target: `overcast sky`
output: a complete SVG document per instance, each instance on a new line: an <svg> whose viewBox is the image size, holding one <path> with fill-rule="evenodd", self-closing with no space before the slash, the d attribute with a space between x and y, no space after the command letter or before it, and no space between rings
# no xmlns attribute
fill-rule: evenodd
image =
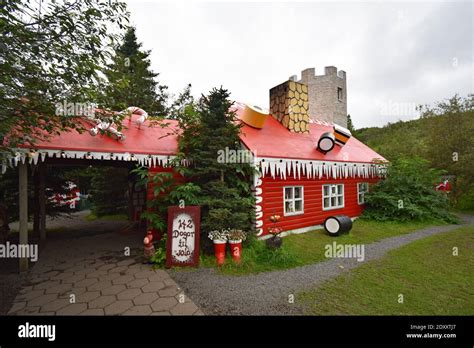
<svg viewBox="0 0 474 348"><path fill-rule="evenodd" d="M448 98L457 93L464 96L474 91L473 75L473 2L422 2L418 3L400 2L387 3L373 2L269 2L183 1L179 2L128 0L132 23L137 27L137 35L145 49L152 50L151 58L153 71L160 73L160 82L169 86L171 92L178 93L190 82L193 87L193 94L197 96L221 85L230 90L232 99L268 107L268 90L296 73L299 79L304 68L315 67L318 75L324 73L324 67L332 65L347 72L348 88L348 110L356 127L381 126L389 122L416 118L414 106Z"/></svg>

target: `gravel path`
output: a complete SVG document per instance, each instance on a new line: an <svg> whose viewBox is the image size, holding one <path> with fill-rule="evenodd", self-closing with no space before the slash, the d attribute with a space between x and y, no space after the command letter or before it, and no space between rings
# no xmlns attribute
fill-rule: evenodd
<svg viewBox="0 0 474 348"><path fill-rule="evenodd" d="M428 228L404 235L389 238L373 243L365 245L365 261L359 262L355 259L331 259L327 261L282 271L276 271L244 276L226 276L218 273L213 269L208 268L204 269L170 271L170 275L202 310L207 315L289 315L301 314L301 310L294 304L288 303L291 296L305 289L316 286L349 270L357 267L368 261L382 258L389 251L400 247L417 240L436 234L449 231L460 227L460 225L445 225ZM461 215L465 224L474 224L474 216Z"/></svg>

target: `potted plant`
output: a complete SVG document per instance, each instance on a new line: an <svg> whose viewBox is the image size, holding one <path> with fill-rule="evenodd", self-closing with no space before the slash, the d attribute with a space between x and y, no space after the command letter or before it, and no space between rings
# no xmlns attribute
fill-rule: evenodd
<svg viewBox="0 0 474 348"><path fill-rule="evenodd" d="M214 230L209 233L208 237L213 241L214 245L215 254L217 265L220 266L224 264L225 258L226 245L228 237L228 230Z"/></svg>
<svg viewBox="0 0 474 348"><path fill-rule="evenodd" d="M273 215L269 218L273 225L268 228L268 232L272 235L272 237L266 240L266 243L267 247L273 249L280 248L282 244L282 238L278 235L283 231L281 227L276 226L277 222L280 220L281 216L279 215Z"/></svg>
<svg viewBox="0 0 474 348"><path fill-rule="evenodd" d="M228 232L228 239L230 247L231 253L233 259L235 263L240 263L241 259L242 245L242 240L243 242L246 238L246 234L241 230L235 229L233 229Z"/></svg>

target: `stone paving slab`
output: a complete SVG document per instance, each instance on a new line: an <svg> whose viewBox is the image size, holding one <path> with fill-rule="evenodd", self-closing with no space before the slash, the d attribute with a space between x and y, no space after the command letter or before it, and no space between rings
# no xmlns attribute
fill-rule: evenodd
<svg viewBox="0 0 474 348"><path fill-rule="evenodd" d="M189 299L165 270L159 269L154 270L151 266L140 263L140 256L142 251L141 236L133 235L122 235L115 233L106 233L66 240L49 240L39 256L39 260L28 273L26 285L20 290L8 313L10 315L203 315L202 311ZM130 256L125 256L121 251L128 246L132 251Z"/></svg>

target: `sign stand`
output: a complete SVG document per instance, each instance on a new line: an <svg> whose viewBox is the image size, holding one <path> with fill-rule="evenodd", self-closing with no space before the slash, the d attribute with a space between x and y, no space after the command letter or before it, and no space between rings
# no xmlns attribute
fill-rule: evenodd
<svg viewBox="0 0 474 348"><path fill-rule="evenodd" d="M182 208L178 206L172 206L168 208L168 227L167 244L166 267L169 268L175 266L192 266L197 267L199 264L199 250L200 228L200 206L189 206Z"/></svg>

